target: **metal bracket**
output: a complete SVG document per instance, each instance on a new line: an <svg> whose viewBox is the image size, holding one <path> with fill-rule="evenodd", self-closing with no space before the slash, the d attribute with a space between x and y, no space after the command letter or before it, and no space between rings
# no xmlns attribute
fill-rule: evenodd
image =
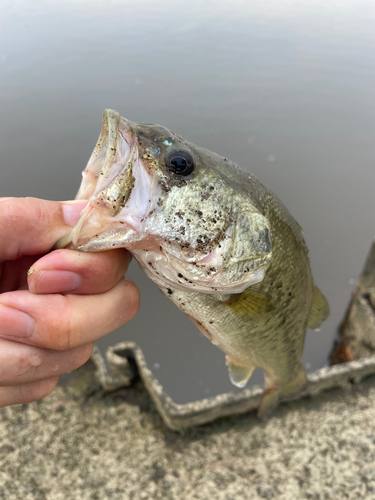
<svg viewBox="0 0 375 500"><path fill-rule="evenodd" d="M105 360L97 347L91 359L96 367L97 378L105 389L112 391L124 386L129 386L138 373L165 424L172 430L181 430L185 428L208 423L218 418L247 412L257 409L260 403L264 389L262 386L256 386L249 389L245 389L238 393L228 393L186 404L176 404L165 391L148 367L141 348L132 342L121 342L109 348L106 353L109 369L107 369ZM339 386L345 386L351 380L358 382L365 376L375 373L375 356L367 359L322 368L307 375L308 383L307 388L293 399L298 399L307 395L315 395L324 390Z"/></svg>

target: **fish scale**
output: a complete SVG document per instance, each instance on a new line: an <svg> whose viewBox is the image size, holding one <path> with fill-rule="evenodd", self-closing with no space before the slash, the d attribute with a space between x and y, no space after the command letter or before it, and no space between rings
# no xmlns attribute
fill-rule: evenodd
<svg viewBox="0 0 375 500"><path fill-rule="evenodd" d="M128 248L144 272L177 307L188 316L210 341L225 353L230 379L237 387L244 387L255 367L263 368L265 376L265 390L258 414L264 416L281 400L295 395L306 386L306 374L301 362L307 326L318 327L328 315L328 303L314 284L310 268L307 249L299 226L279 199L253 176L229 160L191 143L161 125L138 124L121 117L116 111L106 110L103 114L103 126L98 142L86 168L77 198L88 202L76 226L56 245L84 251L100 251L116 248Z"/></svg>

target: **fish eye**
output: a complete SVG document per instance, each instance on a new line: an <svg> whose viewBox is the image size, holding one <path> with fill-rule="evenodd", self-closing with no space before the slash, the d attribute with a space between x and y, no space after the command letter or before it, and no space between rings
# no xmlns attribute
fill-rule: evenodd
<svg viewBox="0 0 375 500"><path fill-rule="evenodd" d="M195 167L194 161L192 156L187 151L181 150L175 150L170 152L166 156L166 166L168 170L178 175L186 176L190 175L193 171Z"/></svg>

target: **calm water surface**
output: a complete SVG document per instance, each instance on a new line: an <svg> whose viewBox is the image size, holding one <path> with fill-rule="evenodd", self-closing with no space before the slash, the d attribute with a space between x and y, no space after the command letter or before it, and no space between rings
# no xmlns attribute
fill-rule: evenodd
<svg viewBox="0 0 375 500"><path fill-rule="evenodd" d="M304 359L308 371L326 365L328 353L375 232L375 5L373 1L315 1L271 0L267 2L230 1L136 1L74 0L58 1L1 1L0 27L0 196L33 196L58 200L74 198L81 175L99 135L102 109L110 107L134 121L161 123L188 139L229 158L246 167L282 199L304 230L315 280L328 299L332 314L319 333L308 331ZM133 263L129 275L141 288L142 306L134 321L99 342L101 347L126 339L138 342L156 376L178 403L231 391L223 356L157 289ZM262 381L261 373L255 372L252 382Z"/></svg>

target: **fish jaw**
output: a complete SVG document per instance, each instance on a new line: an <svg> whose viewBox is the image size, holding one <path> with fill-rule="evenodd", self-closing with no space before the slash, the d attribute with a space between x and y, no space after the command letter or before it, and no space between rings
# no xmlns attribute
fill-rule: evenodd
<svg viewBox="0 0 375 500"><path fill-rule="evenodd" d="M141 267L154 282L163 282L179 289L213 294L240 293L249 286L262 281L271 259L272 252L267 219L250 203L244 207L241 198L236 195L231 185L225 182L221 176L215 174L213 166L205 167L202 159L208 153L204 150L194 150L195 146L160 126L136 124L121 117L115 110L105 110L99 139L83 174L83 180L76 199L87 199L88 203L79 220L68 236L57 243L56 248L66 247L82 251L94 252L126 247L133 255ZM165 154L168 147L188 149L196 159L198 167L193 178L181 178L171 175L166 168ZM167 141L161 134L172 138ZM215 161L221 161L219 156Z"/></svg>
<svg viewBox="0 0 375 500"><path fill-rule="evenodd" d="M196 292L213 295L232 294L240 294L248 287L262 281L268 266L266 265L260 267L252 273L248 273L241 279L236 278L232 281L223 279L223 272L219 267L216 271L212 272L210 267L186 262L177 258L173 255L167 253L157 245L152 250L150 244L150 249L146 250L133 246L130 250L140 267L148 277L162 289L166 287L187 292ZM144 242L142 246L146 246Z"/></svg>
<svg viewBox="0 0 375 500"><path fill-rule="evenodd" d="M160 189L156 176L151 174L149 170L145 168L139 156L137 141L132 122L123 118L115 111L107 109L103 112L102 128L99 138L85 170L80 188L76 196L76 200L87 200L88 204L82 212L79 220L67 237L56 243L55 248L62 248L67 247L79 250L92 252L106 250L113 248L137 246L139 240L150 239L142 233L142 222L155 207L160 194Z"/></svg>

